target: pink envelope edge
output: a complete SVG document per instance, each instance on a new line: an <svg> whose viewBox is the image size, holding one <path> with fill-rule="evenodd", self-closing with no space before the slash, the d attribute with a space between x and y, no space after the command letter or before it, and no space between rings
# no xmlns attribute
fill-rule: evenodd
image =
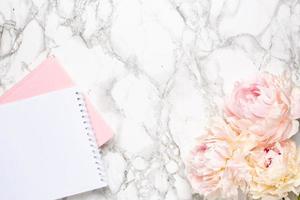
<svg viewBox="0 0 300 200"><path fill-rule="evenodd" d="M10 103L11 102L21 100L53 91L67 88L75 86L75 84L66 72L60 65L57 60L53 57L49 57L44 61L22 80L16 84L10 89L6 92L0 97L0 104ZM97 141L98 146L101 146L113 137L113 133L111 129L104 121L90 101L85 95L86 104L90 117L90 119Z"/></svg>

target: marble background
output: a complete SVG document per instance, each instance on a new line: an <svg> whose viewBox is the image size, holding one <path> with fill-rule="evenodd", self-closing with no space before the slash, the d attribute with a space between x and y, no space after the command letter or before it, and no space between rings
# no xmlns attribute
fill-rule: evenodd
<svg viewBox="0 0 300 200"><path fill-rule="evenodd" d="M300 0L295 0L0 0L0 93L2 93L31 71L39 62L48 56L55 55L65 67L75 81L84 89L115 133L113 140L106 144L102 149L109 180L110 187L65 199L70 200L162 200L180 200L199 199L198 195L193 195L185 174L184 159L194 138L200 135L210 117L219 112L218 105L222 103L222 98L232 87L233 81L246 77L259 70L265 70L281 74L286 68L291 71L295 82L300 85Z"/></svg>

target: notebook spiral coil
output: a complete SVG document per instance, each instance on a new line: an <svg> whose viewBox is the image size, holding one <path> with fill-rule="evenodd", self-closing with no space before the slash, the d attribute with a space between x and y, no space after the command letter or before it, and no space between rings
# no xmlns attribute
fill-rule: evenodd
<svg viewBox="0 0 300 200"><path fill-rule="evenodd" d="M97 142L93 132L93 129L91 125L90 118L88 111L86 107L86 103L84 98L82 94L79 92L74 93L76 94L79 108L80 108L81 118L82 116L85 131L89 141L91 149L92 149L93 157L95 161L95 164L97 168L98 173L101 181L105 181L104 170L104 168L101 161L101 154L99 149L98 148Z"/></svg>

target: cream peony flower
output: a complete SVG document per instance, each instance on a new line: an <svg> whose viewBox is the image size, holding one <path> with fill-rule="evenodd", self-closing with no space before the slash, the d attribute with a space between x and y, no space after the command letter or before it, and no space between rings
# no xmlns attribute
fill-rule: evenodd
<svg viewBox="0 0 300 200"><path fill-rule="evenodd" d="M297 120L300 116L300 88L295 87L290 80L280 76L275 76L264 72L248 82L237 82L232 94L226 101L224 110L225 114L225 120L219 118L214 120L209 129L207 129L204 136L198 139L186 162L186 166L188 177L194 190L203 195L208 199L238 199L240 191L254 199L271 200L278 200L283 198L287 198L289 191L297 195L300 193L300 155L297 150L295 143L289 139L298 131L299 123Z"/></svg>
<svg viewBox="0 0 300 200"><path fill-rule="evenodd" d="M195 191L209 199L223 198L226 199L238 199L238 190L245 190L246 186L246 182L250 180L250 176L244 153L248 152L248 149L241 148L242 146L251 148L251 140L245 140L245 138L240 138L238 133L237 133L227 124L222 120L217 120L210 129L208 129L204 137L198 139L195 146L191 152L186 164L188 177ZM243 145L246 141L248 145Z"/></svg>
<svg viewBox="0 0 300 200"><path fill-rule="evenodd" d="M231 96L226 100L224 112L225 112L226 119L237 128L249 131L256 135L259 141L264 144L271 144L275 142L287 139L294 135L298 130L299 123L295 119L300 117L300 108L298 100L300 99L300 89L293 87L292 83L287 78L272 75L267 73L263 73L251 80L246 82L237 82Z"/></svg>
<svg viewBox="0 0 300 200"><path fill-rule="evenodd" d="M249 183L250 193L254 199L271 200L278 200L283 198L287 196L289 192L294 192L297 196L299 192L300 180L300 158L294 142L289 140L266 147L260 147L253 150L247 158L248 163L251 168L252 179Z"/></svg>

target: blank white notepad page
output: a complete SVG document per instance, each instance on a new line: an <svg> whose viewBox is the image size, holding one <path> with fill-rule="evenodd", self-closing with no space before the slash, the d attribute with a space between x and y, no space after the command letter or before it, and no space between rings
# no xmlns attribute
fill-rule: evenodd
<svg viewBox="0 0 300 200"><path fill-rule="evenodd" d="M7 200L52 200L99 188L106 185L103 177L99 155L93 141L92 133L89 126L82 97L75 88L71 88L54 92L13 103L0 106L0 199Z"/></svg>

